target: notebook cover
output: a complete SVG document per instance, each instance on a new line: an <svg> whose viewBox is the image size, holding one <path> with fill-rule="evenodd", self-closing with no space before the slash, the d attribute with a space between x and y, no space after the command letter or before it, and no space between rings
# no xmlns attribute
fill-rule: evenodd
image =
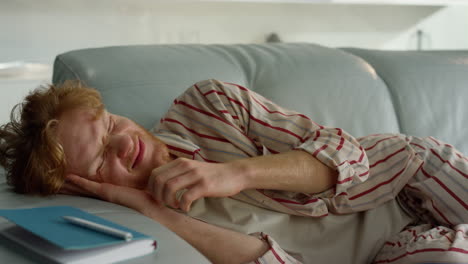
<svg viewBox="0 0 468 264"><path fill-rule="evenodd" d="M74 216L129 232L133 234L133 240L152 239L151 237L135 231L126 227L117 224L74 207L66 206L54 206L52 207L42 207L23 209L0 209L0 216L4 217L10 221L64 249L84 249L121 243L125 243L124 239L119 238L73 224L63 219L63 216Z"/></svg>

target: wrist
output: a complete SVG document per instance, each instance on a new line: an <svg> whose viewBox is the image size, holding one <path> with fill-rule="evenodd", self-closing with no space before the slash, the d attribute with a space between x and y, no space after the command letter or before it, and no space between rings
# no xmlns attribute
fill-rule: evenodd
<svg viewBox="0 0 468 264"><path fill-rule="evenodd" d="M164 206L164 209L160 210L154 211L150 214L150 218L151 218L156 221L173 231L174 231L175 226L178 226L187 216L182 213L178 212L175 210Z"/></svg>
<svg viewBox="0 0 468 264"><path fill-rule="evenodd" d="M240 190L251 189L257 188L255 181L255 171L253 166L251 166L250 161L249 159L241 159L243 160L238 160L228 163L232 170L236 180L239 184L240 186Z"/></svg>

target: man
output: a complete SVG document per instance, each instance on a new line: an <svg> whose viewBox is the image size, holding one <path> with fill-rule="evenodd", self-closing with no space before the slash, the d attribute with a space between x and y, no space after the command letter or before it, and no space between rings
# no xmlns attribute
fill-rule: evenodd
<svg viewBox="0 0 468 264"><path fill-rule="evenodd" d="M375 263L401 261L406 262L427 259L443 261L466 259L468 245L465 235L468 219L466 196L468 164L467 158L450 146L432 138L419 138L393 134L374 135L356 139L341 129L324 127L315 123L305 116L278 106L259 95L241 86L211 80L198 83L177 98L152 135L128 119L105 112L97 92L72 82L30 95L26 100L20 121L10 123L2 129L1 162L7 169L9 180L19 192L88 194L133 208L166 226L190 243L212 261L218 263L268 262L298 262L289 255L268 235L259 233L250 236L223 229L188 217L164 206L165 205L188 212L193 202L204 197L230 197L268 209L290 214L312 217L326 217L328 213L343 214L372 209L392 199L398 198L405 210L411 211L417 226L410 227L387 243L375 259ZM401 244L418 249L409 252ZM38 109L49 107L41 114ZM27 135L34 127L36 133Z"/></svg>

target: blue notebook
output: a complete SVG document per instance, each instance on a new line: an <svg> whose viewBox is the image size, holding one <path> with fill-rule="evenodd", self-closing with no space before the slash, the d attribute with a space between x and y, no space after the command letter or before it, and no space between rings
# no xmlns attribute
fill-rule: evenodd
<svg viewBox="0 0 468 264"><path fill-rule="evenodd" d="M92 261L109 262L109 263L143 255L153 252L156 248L157 243L155 239L149 236L73 207L65 206L56 206L52 207L43 207L23 209L0 209L0 217L4 217L16 225L0 232L0 234L7 238L16 242L22 246L30 249L36 253L59 263L84 263ZM84 219L131 233L134 237L130 242L123 239L73 224L65 220L62 216L72 216Z"/></svg>

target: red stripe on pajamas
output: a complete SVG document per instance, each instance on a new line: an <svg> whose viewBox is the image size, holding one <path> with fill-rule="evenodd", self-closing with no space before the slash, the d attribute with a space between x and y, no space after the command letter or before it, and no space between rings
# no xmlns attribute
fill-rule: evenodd
<svg viewBox="0 0 468 264"><path fill-rule="evenodd" d="M164 121L169 122L175 123L180 125L193 134L203 138L205 138L217 141L222 142L228 143L229 141L223 138L220 138L204 134L196 132L196 131L188 127L182 123L176 120L172 119L164 119Z"/></svg>
<svg viewBox="0 0 468 264"><path fill-rule="evenodd" d="M390 137L379 140L371 146L365 149L367 151L372 149L378 145L380 143L384 141L398 137L399 136L394 136Z"/></svg>
<svg viewBox="0 0 468 264"><path fill-rule="evenodd" d="M453 225L448 219L435 205L433 200L431 198L430 202L431 200L431 205L438 214L450 225L453 226Z"/></svg>
<svg viewBox="0 0 468 264"><path fill-rule="evenodd" d="M211 160L204 157L200 152L201 149L199 149L194 152L194 156L197 155L198 155L205 161L211 163L220 163L217 161Z"/></svg>
<svg viewBox="0 0 468 264"><path fill-rule="evenodd" d="M385 185L386 185L391 182L404 172L404 171L406 168L406 166L403 168L391 178L389 180L382 182L379 184L369 189L354 196L349 198L350 200L354 200L367 194L370 193L375 190Z"/></svg>
<svg viewBox="0 0 468 264"><path fill-rule="evenodd" d="M195 152L185 150L185 149L180 148L166 144L166 145L168 148L173 150L176 151L189 155L193 156Z"/></svg>
<svg viewBox="0 0 468 264"><path fill-rule="evenodd" d="M410 145L413 145L418 147L424 150L426 150L426 148L416 143L410 143Z"/></svg>
<svg viewBox="0 0 468 264"><path fill-rule="evenodd" d="M429 139L436 143L436 145L440 146L441 144L436 140L432 137L429 137Z"/></svg>
<svg viewBox="0 0 468 264"><path fill-rule="evenodd" d="M266 127L267 127L283 132L293 136L297 138L302 143L306 142L305 141L303 138L291 131L283 128L281 127L273 126L251 115L250 118L260 124Z"/></svg>
<svg viewBox="0 0 468 264"><path fill-rule="evenodd" d="M386 161L392 157L405 150L406 148L404 147L400 149L384 158L385 159L382 159L369 166L371 168L375 167L376 166L381 163Z"/></svg>
<svg viewBox="0 0 468 264"><path fill-rule="evenodd" d="M211 113L204 110L198 108L188 103L183 101L178 100L174 103L177 105L182 105L187 107L195 111L203 114L210 117L218 120L236 129L236 130L240 131L238 128L221 118Z"/></svg>
<svg viewBox="0 0 468 264"><path fill-rule="evenodd" d="M349 181L353 179L354 177L352 176L347 178L346 178L340 181L337 181L338 184L341 184ZM369 171L367 171L363 173L358 175L360 177L361 177L365 176L369 174Z"/></svg>
<svg viewBox="0 0 468 264"><path fill-rule="evenodd" d="M323 217L328 215L328 212L324 214L318 216L314 215L312 215L309 213L303 213L302 211L306 210L310 210L310 208L304 208L304 210L298 210L294 209L283 203L279 202L278 202L281 206L288 209L288 210L292 210L296 212L297 214L297 215L313 217L319 217L317 218ZM265 194L264 190L258 189L256 189L256 191L269 199L270 199L276 202L274 199L266 194ZM270 207L269 204L268 206ZM262 201L261 203L263 203ZM313 208L312 209L313 211Z"/></svg>
<svg viewBox="0 0 468 264"><path fill-rule="evenodd" d="M213 114L205 111L189 104L185 102L181 101L176 101L178 102L174 104L177 104L185 106L195 111L210 117L212 117L226 124L240 132L243 136L246 139L252 143L255 144L255 141L247 136L244 132L232 124Z"/></svg>
<svg viewBox="0 0 468 264"><path fill-rule="evenodd" d="M287 114L283 112L279 111L273 111L269 109L254 97L252 95L253 100L261 107L270 114L279 114L286 117L297 116L298 116L305 119L309 120L316 125L322 128L324 128L318 124L317 124L311 120L311 119L306 116L302 114L297 113L291 114Z"/></svg>
<svg viewBox="0 0 468 264"><path fill-rule="evenodd" d="M208 92L202 93L201 91L199 92L203 94L202 95L206 97L208 95L212 93L221 93L219 91L213 90L209 90ZM196 87L198 89L199 89L197 85Z"/></svg>
<svg viewBox="0 0 468 264"><path fill-rule="evenodd" d="M293 132L284 128L271 125L253 116L247 107L246 107L240 102L230 97L223 92L217 91L213 91L217 94L225 96L228 100L237 104L246 111L249 115L251 119L264 126L289 134L299 139L302 143L306 141L301 137ZM201 91L199 92L203 94Z"/></svg>
<svg viewBox="0 0 468 264"><path fill-rule="evenodd" d="M312 141L316 141L316 139L320 137L320 130L319 130L315 131L315 133L316 135Z"/></svg>
<svg viewBox="0 0 468 264"><path fill-rule="evenodd" d="M340 142L336 149L337 151L341 150L344 144L344 140L345 140L343 136L342 135L342 129L338 128L335 128L338 130L338 134L336 134L340 136Z"/></svg>
<svg viewBox="0 0 468 264"><path fill-rule="evenodd" d="M392 259L380 260L373 263L389 263L394 262L406 256L420 253L433 252L441 252L450 251L457 252L465 254L468 254L468 251L463 249L452 247L448 249L434 248L428 248L419 250L411 251L406 251L406 253Z"/></svg>
<svg viewBox="0 0 468 264"><path fill-rule="evenodd" d="M267 150L273 154L277 154L280 152L275 150L274 150L268 147L264 146Z"/></svg>
<svg viewBox="0 0 468 264"><path fill-rule="evenodd" d="M236 86L238 88L244 91L249 92L249 89L246 88L238 84L226 82L224 82L224 83Z"/></svg>
<svg viewBox="0 0 468 264"><path fill-rule="evenodd" d="M349 164L352 165L356 163L358 163L362 162L363 158L364 158L365 154L364 150L362 146L360 146L361 154L358 160L353 160L349 161ZM343 162L338 165L340 166L346 162L347 161L343 161Z"/></svg>
<svg viewBox="0 0 468 264"><path fill-rule="evenodd" d="M276 201L283 203L287 203L300 205L304 205L314 203L318 201L319 200L318 198L314 198L307 201L303 203L298 202L293 200L289 200L282 198L271 198L274 199Z"/></svg>
<svg viewBox="0 0 468 264"><path fill-rule="evenodd" d="M297 116L301 117L310 121L321 128L323 128L324 127L320 125L311 120L310 118L302 114L298 113L290 114L286 114L282 112L278 111L271 111L253 96L249 96L256 102L266 111L271 114L276 113L277 113L281 115L289 117L290 116ZM244 91L248 93L250 92L250 90L244 87L237 84L226 82L225 82L226 84L230 84L235 86Z"/></svg>
<svg viewBox="0 0 468 264"><path fill-rule="evenodd" d="M452 169L456 171L460 174L466 178L468 178L468 175L464 173L460 170L451 164L448 160L444 160L441 156L432 149L430 149L432 154L435 155L438 159L444 163L447 163Z"/></svg>
<svg viewBox="0 0 468 264"><path fill-rule="evenodd" d="M239 119L239 117L231 114L228 110L219 110L220 113L226 114L230 115L233 119Z"/></svg>
<svg viewBox="0 0 468 264"><path fill-rule="evenodd" d="M337 184L342 184L346 182L350 181L354 178L353 177L350 177L346 178L340 181L337 181Z"/></svg>
<svg viewBox="0 0 468 264"><path fill-rule="evenodd" d="M219 95L221 95L225 96L228 101L230 101L238 105L242 108L247 112L250 114L250 112L247 107L242 104L243 103L235 99L230 97L223 92L219 91L217 91L213 90L213 92ZM198 91L203 95L204 95L200 90Z"/></svg>
<svg viewBox="0 0 468 264"><path fill-rule="evenodd" d="M458 153L455 154L460 158L466 160L464 161L468 161L468 158L466 157L464 157Z"/></svg>
<svg viewBox="0 0 468 264"><path fill-rule="evenodd" d="M320 152L328 147L328 145L324 145L318 149L313 153L312 154L313 156L317 156L319 152Z"/></svg>
<svg viewBox="0 0 468 264"><path fill-rule="evenodd" d="M367 171L363 173L358 175L360 177L362 177L368 175L370 173L368 169Z"/></svg>
<svg viewBox="0 0 468 264"><path fill-rule="evenodd" d="M270 247L270 249L275 257L280 263L285 264L285 262L278 254L273 247ZM268 240L268 235L266 235L266 239Z"/></svg>
<svg viewBox="0 0 468 264"><path fill-rule="evenodd" d="M423 174L427 177L432 179L438 183L446 192L456 200L467 210L468 210L468 205L461 199L441 181L436 177L429 174L425 171L423 167L421 167L421 170Z"/></svg>

